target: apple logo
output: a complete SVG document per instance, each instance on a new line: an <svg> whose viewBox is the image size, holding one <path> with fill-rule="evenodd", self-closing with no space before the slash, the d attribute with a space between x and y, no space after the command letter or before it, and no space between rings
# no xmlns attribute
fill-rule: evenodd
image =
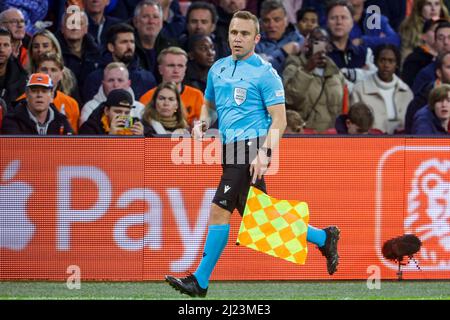
<svg viewBox="0 0 450 320"><path fill-rule="evenodd" d="M28 218L27 213L27 202L29 197L32 193L33 189L29 184L22 182L10 182L17 173L20 167L20 160L13 160L6 168L2 176L0 183L0 248L5 248L18 251L24 249L34 235L35 227Z"/></svg>

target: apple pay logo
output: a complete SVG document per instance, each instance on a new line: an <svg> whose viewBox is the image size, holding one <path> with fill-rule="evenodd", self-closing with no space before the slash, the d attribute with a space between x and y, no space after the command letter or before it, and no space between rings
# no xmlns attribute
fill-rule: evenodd
<svg viewBox="0 0 450 320"><path fill-rule="evenodd" d="M33 192L33 188L25 182L13 181L20 168L21 162L18 160L14 160L6 167L1 177L0 184L0 248L5 248L18 251L24 249L33 237L36 228L28 218L27 211L27 203L29 198Z"/></svg>

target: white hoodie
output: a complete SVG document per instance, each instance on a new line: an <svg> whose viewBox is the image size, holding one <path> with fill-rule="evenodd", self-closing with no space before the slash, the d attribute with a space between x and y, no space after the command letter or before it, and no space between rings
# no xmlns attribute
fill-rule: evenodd
<svg viewBox="0 0 450 320"><path fill-rule="evenodd" d="M107 99L103 89L103 85L101 85L97 93L92 100L88 101L83 107L81 111L79 122L80 127L84 122L88 120L89 117L96 108L100 106L100 104L106 101ZM131 109L131 116L141 119L144 111L145 107L141 102L135 100L134 92L130 86L128 89L125 89L132 95L134 103L133 104L134 108Z"/></svg>

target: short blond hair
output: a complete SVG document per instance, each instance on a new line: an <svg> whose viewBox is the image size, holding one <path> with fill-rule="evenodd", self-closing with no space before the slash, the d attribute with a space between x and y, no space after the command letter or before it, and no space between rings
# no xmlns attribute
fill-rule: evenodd
<svg viewBox="0 0 450 320"><path fill-rule="evenodd" d="M260 32L260 27L258 18L255 15L248 11L238 11L233 15L232 19L239 18L237 19L247 20L251 20L253 21L255 26L256 34L259 34Z"/></svg>
<svg viewBox="0 0 450 320"><path fill-rule="evenodd" d="M164 58L167 54L180 55L182 55L186 57L186 60L188 60L188 55L186 52L186 51L179 47L173 46L171 46L161 51L157 58L157 62L159 65L163 63L162 62Z"/></svg>
<svg viewBox="0 0 450 320"><path fill-rule="evenodd" d="M129 79L129 72L125 64L121 62L111 62L105 67L103 75L105 76L106 73L114 69L122 69L124 70L126 74L128 79Z"/></svg>

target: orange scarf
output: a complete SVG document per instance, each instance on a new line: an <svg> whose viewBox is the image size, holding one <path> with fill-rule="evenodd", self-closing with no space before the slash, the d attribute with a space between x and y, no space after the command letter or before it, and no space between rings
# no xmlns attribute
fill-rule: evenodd
<svg viewBox="0 0 450 320"><path fill-rule="evenodd" d="M110 130L110 124L109 117L105 114L102 115L101 122L102 124L106 134L109 134ZM133 135L133 134L129 128L125 128L121 130L120 130L115 134L119 135Z"/></svg>

